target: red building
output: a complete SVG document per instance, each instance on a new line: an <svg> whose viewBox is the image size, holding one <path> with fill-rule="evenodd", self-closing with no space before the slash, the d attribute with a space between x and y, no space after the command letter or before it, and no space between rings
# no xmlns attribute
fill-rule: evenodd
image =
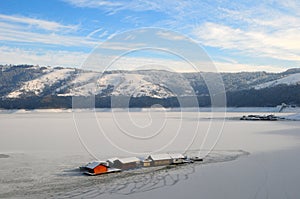
<svg viewBox="0 0 300 199"><path fill-rule="evenodd" d="M96 175L106 173L108 172L108 167L107 162L93 162L91 163L90 163L85 166L86 172L88 172L88 173Z"/></svg>

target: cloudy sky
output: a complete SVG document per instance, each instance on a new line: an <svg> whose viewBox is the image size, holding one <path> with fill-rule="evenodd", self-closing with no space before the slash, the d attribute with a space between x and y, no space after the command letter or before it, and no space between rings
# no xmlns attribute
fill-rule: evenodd
<svg viewBox="0 0 300 199"><path fill-rule="evenodd" d="M154 27L172 31L191 39L202 47L220 71L281 71L294 67L299 67L300 59L300 0L254 0L250 1L212 0L183 0L179 1L161 0L138 0L134 1L120 0L50 0L46 1L36 0L1 0L0 5L0 64L18 64L22 63L29 64L71 66L80 67L92 50L102 43L126 31L130 31L139 28L145 28ZM124 60L130 61L131 64L145 62L150 57L139 54L135 59L129 58ZM151 60L157 58L161 62L162 56L152 56ZM170 63L178 61L169 59L164 60ZM169 39L178 40L178 37L170 37ZM111 47L120 47L115 43Z"/></svg>

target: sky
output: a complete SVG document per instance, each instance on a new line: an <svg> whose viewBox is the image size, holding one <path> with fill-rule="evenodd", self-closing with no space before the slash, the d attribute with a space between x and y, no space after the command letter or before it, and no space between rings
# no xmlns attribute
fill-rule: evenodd
<svg viewBox="0 0 300 199"><path fill-rule="evenodd" d="M263 71L278 72L293 68L299 67L300 59L300 0L255 0L251 1L211 0L183 0L179 1L161 0L138 0L134 1L122 0L50 0L46 1L36 0L1 0L0 5L0 64L26 64L74 67L81 67L89 56L101 45L105 44L110 54L118 55L122 46L117 42L116 37L122 38L126 33L144 28L159 28L164 30L160 36L168 36L168 40L173 40L177 45L179 40L191 41L200 46L213 62L218 70L224 72L251 71ZM140 53L133 53L121 60L122 69L135 64L151 64L154 59L161 64L176 66L175 68L182 71L188 70L182 62L172 56L164 56L157 53L141 51ZM143 42L145 47L153 39L150 33ZM133 40L130 44L136 47L140 45Z"/></svg>

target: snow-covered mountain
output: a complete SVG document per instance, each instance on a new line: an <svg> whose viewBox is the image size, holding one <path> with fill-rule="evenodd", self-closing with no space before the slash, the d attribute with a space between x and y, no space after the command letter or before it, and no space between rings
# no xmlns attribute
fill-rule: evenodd
<svg viewBox="0 0 300 199"><path fill-rule="evenodd" d="M120 96L134 96L132 97L150 96L156 98L165 98L170 97L175 95L168 89L164 86L151 81L147 79L144 75L138 74L128 74L124 73L116 74L105 74L89 73L81 72L75 80L70 82L70 88L65 92L61 94L58 94L58 96L80 96L97 95Z"/></svg>
<svg viewBox="0 0 300 199"><path fill-rule="evenodd" d="M74 73L74 69L59 69L53 70L55 69L50 69L46 71L45 70L43 75L35 79L28 81L24 82L21 87L11 92L6 96L9 98L17 98L23 95L35 95L39 96L40 95L44 92L47 87L50 87L60 82L61 81L67 80L72 74L73 71Z"/></svg>
<svg viewBox="0 0 300 199"><path fill-rule="evenodd" d="M154 99L165 100L176 97L186 97L195 96L202 97L201 101L203 105L209 104L209 93L203 77L209 77L215 75L212 73L180 73L158 70L118 71L111 71L103 73L72 68L52 67L42 67L26 65L20 65L18 66L0 66L0 97L1 95L0 108L3 101L7 104L1 106L9 107L13 100L33 98L37 101L30 103L32 104L41 101L45 104L55 98L55 102L59 108L61 98L67 98L73 96L87 96L94 95L100 97L123 96L128 96L136 98L148 97ZM300 91L300 69L291 69L281 73L253 72L227 73L221 73L228 99L228 104L232 106L246 106L275 105L283 103L298 104ZM20 101L17 103L22 105L25 101Z"/></svg>
<svg viewBox="0 0 300 199"><path fill-rule="evenodd" d="M295 85L300 84L300 73L296 73L294 74L290 74L278 79L271 81L266 82L255 86L255 89L261 89L269 87L274 87L280 85Z"/></svg>
<svg viewBox="0 0 300 199"><path fill-rule="evenodd" d="M55 68L45 67L41 73L39 68L28 67L24 69L29 73L33 73L38 71L40 75L34 75L34 78L24 82L20 82L9 92L3 97L10 98L17 98L29 96L42 96L46 95L69 96L86 96L90 95L111 96L130 96L134 97L149 96L155 98L165 98L177 96L188 96L195 95L189 81L180 74L163 71L123 71L107 73L102 74L98 72L88 71L70 68Z"/></svg>

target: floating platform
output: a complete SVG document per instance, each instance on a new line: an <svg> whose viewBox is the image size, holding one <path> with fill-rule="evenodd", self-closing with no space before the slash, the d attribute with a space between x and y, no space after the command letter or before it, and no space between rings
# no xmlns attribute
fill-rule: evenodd
<svg viewBox="0 0 300 199"><path fill-rule="evenodd" d="M93 173L86 171L82 172L85 174L91 176L101 175L106 174L118 172L119 172L123 171L120 169L114 168L110 168L105 172L97 173Z"/></svg>
<svg viewBox="0 0 300 199"><path fill-rule="evenodd" d="M264 116L266 115L260 116L262 115L251 115L245 116L245 115L241 117L240 120L244 120L259 121L276 121L278 120L283 118L280 118L274 115L270 115Z"/></svg>
<svg viewBox="0 0 300 199"><path fill-rule="evenodd" d="M116 157L114 161L109 160L105 161L99 161L91 162L84 166L80 167L80 171L87 175L92 176L105 174L124 171L128 170L146 168L150 167L163 166L170 166L170 167L178 165L189 164L193 163L197 161L203 161L203 158L197 157L199 156L194 156L190 158L181 154L177 153L172 153L168 154L161 154L149 155L146 159L134 157L120 159Z"/></svg>
<svg viewBox="0 0 300 199"><path fill-rule="evenodd" d="M194 162L195 160L195 162L198 161L198 162L203 161L203 158L201 158L197 156L193 157L191 157L190 160Z"/></svg>

